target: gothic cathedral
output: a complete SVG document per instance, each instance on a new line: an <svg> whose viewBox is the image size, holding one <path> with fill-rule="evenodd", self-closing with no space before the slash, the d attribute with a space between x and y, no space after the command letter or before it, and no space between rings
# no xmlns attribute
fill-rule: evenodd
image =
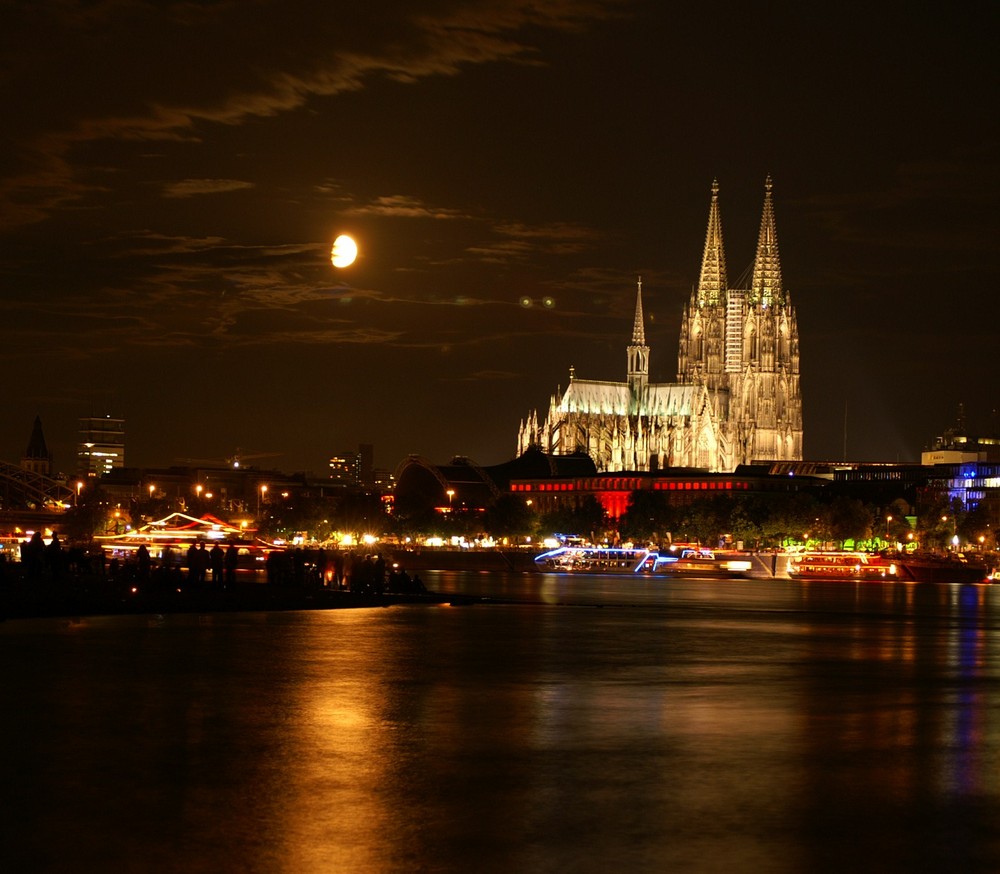
<svg viewBox="0 0 1000 874"><path fill-rule="evenodd" d="M677 383L657 384L648 382L649 348L645 343L641 279L638 285L632 340L627 349L627 381L617 382L577 379L572 367L566 392L553 394L545 421L539 424L536 411L520 424L518 455L535 446L551 454L589 453L599 471L646 471L675 467L692 467L722 472L731 471L741 464L801 459L803 434L798 329L788 292L783 288L770 183L768 177L755 262L748 288L729 288L726 269L717 185L714 181L699 284L682 312Z"/></svg>

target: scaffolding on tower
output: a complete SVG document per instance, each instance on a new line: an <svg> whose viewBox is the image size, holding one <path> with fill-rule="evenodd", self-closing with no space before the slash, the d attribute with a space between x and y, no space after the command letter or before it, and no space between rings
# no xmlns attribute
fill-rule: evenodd
<svg viewBox="0 0 1000 874"><path fill-rule="evenodd" d="M745 296L745 291L732 289L728 291L726 306L725 351L725 368L728 373L740 372L742 368L744 306Z"/></svg>

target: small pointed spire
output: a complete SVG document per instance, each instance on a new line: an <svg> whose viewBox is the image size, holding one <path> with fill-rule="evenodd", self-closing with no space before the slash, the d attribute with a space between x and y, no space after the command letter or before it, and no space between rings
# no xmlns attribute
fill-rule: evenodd
<svg viewBox="0 0 1000 874"><path fill-rule="evenodd" d="M642 289L642 279L640 274L637 283L637 296L632 341L632 345L641 346L645 346L644 331L644 318L643 314L641 293Z"/></svg>
<svg viewBox="0 0 1000 874"><path fill-rule="evenodd" d="M638 279L635 316L632 339L631 343L627 349L627 371L629 384L634 395L638 396L644 389L648 379L649 348L645 345L644 328L644 322L641 293L642 287L641 275Z"/></svg>
<svg viewBox="0 0 1000 874"><path fill-rule="evenodd" d="M783 288L772 196L772 180L768 174L765 184L765 198L751 287L751 301L767 306L777 302L784 302L785 297Z"/></svg>
<svg viewBox="0 0 1000 874"><path fill-rule="evenodd" d="M32 431L24 458L35 459L48 459L51 457L48 451L42 429L41 417L36 415L34 422Z"/></svg>
<svg viewBox="0 0 1000 874"><path fill-rule="evenodd" d="M712 196L701 271L697 294L699 305L723 303L727 288L727 276L718 196L719 188L718 181L714 179L712 185Z"/></svg>

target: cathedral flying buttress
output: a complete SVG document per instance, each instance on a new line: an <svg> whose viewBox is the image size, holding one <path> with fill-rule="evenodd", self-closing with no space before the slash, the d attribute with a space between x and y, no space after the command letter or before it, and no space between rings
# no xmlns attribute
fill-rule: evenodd
<svg viewBox="0 0 1000 874"><path fill-rule="evenodd" d="M699 281L682 313L676 383L649 383L650 348L646 345L641 278L637 285L632 340L626 351L627 367L625 383L578 379L572 367L567 388L552 395L546 417L540 422L536 410L521 422L518 438L518 455L535 446L551 454L589 453L599 471L645 471L676 467L690 467L729 472L744 463L802 459L802 407L799 377L799 343L795 312L782 280L772 196L772 182L768 176L756 255L749 288L730 288L726 268L717 182L713 181L707 233Z"/></svg>

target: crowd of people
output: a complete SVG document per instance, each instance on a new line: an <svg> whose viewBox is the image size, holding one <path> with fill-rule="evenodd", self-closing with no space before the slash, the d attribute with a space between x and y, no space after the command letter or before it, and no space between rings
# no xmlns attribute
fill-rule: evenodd
<svg viewBox="0 0 1000 874"><path fill-rule="evenodd" d="M297 547L292 550L273 550L268 553L266 563L268 583L276 585L292 585L327 588L367 594L381 594L385 592L406 593L427 591L418 575L411 578L404 570L396 566L389 567L381 553L362 555L343 550L307 549Z"/></svg>
<svg viewBox="0 0 1000 874"><path fill-rule="evenodd" d="M84 580L100 580L116 586L158 589L202 588L220 590L232 589L239 579L256 582L257 559L247 560L236 543L195 541L185 551L162 547L154 558L146 544L140 544L136 551L126 557L111 555L109 559L99 547L89 552L81 548L65 548L55 533L47 544L39 531L20 544L19 563L8 562L0 552L0 581L19 579L30 586L68 583ZM365 594L420 593L427 591L419 576L411 576L400 567L388 564L380 553L362 554L336 549L294 547L267 551L264 563L267 585L276 586L334 590Z"/></svg>

